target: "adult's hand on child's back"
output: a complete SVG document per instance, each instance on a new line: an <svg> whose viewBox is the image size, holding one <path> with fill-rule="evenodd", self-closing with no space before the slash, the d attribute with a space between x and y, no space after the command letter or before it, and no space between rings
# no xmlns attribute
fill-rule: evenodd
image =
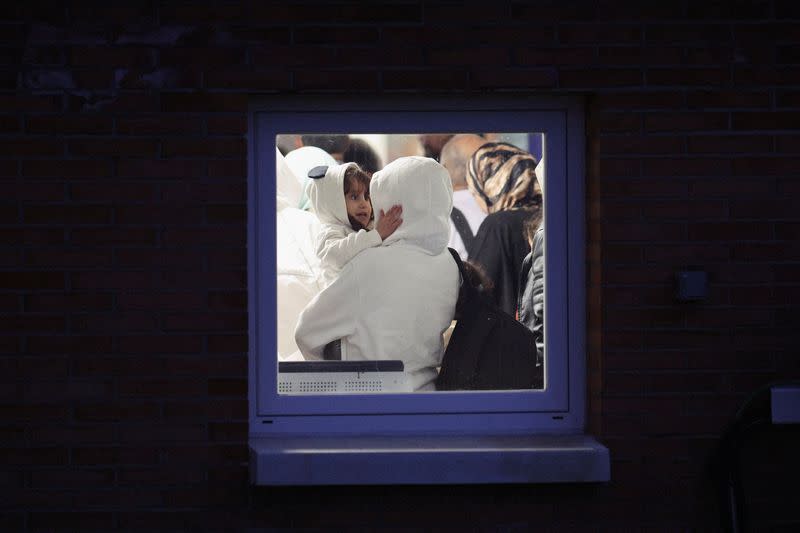
<svg viewBox="0 0 800 533"><path fill-rule="evenodd" d="M380 211L380 217L376 224L376 230L384 241L387 238L399 227L402 222L402 206L398 205L395 205L386 212L382 209Z"/></svg>

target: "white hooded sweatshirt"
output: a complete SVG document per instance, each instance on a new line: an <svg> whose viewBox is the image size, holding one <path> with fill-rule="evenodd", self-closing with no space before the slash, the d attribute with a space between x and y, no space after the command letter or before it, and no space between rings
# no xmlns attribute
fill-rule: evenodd
<svg viewBox="0 0 800 533"><path fill-rule="evenodd" d="M322 225L321 231L316 241L316 253L322 263L325 286L330 284L339 274L344 266L359 253L368 248L379 246L382 240L378 232L373 230L369 231L362 229L357 231L353 229L348 217L344 192L344 176L347 169L356 164L347 163L342 165L329 166L324 177L317 179L311 179L307 189L312 208Z"/></svg>
<svg viewBox="0 0 800 533"><path fill-rule="evenodd" d="M379 246L365 250L350 261L336 280L313 299L301 314L294 334L297 344L306 359L321 359L325 344L341 338L342 358L348 360L402 360L413 390L434 390L434 383L443 353L443 333L452 322L458 293L459 276L457 267L446 247L449 235L449 215L452 208L452 187L447 170L432 159L420 157L404 157L396 160L372 176L370 191L375 212L388 211L395 203L403 206L403 221L400 227Z"/></svg>

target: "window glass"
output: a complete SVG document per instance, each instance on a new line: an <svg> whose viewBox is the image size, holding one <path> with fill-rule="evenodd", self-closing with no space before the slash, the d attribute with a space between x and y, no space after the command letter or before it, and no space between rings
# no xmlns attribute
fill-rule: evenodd
<svg viewBox="0 0 800 533"><path fill-rule="evenodd" d="M276 261L276 392L283 396L436 392L447 394L464 388L447 388L437 381L458 316L454 316L458 293L437 277L436 266L416 268L418 262L429 261L430 250L419 256L371 250L375 248L413 248L419 239L430 239L433 231L443 232L444 243L458 253L480 295L530 331L532 365L523 371L530 376L503 390L544 390L547 361L544 346L544 198L546 167L543 151L547 141L545 132L462 131L450 132L378 133L362 132L312 133L277 131L269 148L275 155ZM442 180L445 175L451 203L444 207L444 226L423 223L424 209L436 211L426 180ZM401 163L415 157L432 158L436 163L404 173ZM395 178L399 180L420 180L421 186L398 190L386 184ZM406 197L406 209L390 212L389 202ZM421 212L415 204L422 200L429 201ZM346 163L355 163L358 168L345 172ZM401 268L386 261L408 261ZM501 372L520 372L512 364Z"/></svg>

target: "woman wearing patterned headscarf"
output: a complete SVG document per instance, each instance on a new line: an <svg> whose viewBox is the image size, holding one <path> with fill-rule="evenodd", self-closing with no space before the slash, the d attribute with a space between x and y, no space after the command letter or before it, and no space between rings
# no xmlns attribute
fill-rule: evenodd
<svg viewBox="0 0 800 533"><path fill-rule="evenodd" d="M535 172L537 161L532 154L508 143L490 142L481 146L470 159L467 170L467 184L479 205L488 215L481 225L469 251L469 260L482 268L494 285L494 296L496 304L511 316L515 316L522 263L532 247L526 233L529 220L540 217L542 202L542 190Z"/></svg>

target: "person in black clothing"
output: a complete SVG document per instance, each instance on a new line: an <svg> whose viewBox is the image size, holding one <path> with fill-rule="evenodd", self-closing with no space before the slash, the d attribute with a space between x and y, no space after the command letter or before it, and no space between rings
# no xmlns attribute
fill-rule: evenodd
<svg viewBox="0 0 800 533"><path fill-rule="evenodd" d="M481 146L470 159L467 172L467 183L479 205L487 214L476 235L468 252L469 260L480 266L490 279L494 287L494 300L499 307L512 316L516 317L521 272L524 259L532 249L525 233L525 226L531 218L540 216L542 205L542 190L535 173L537 161L532 154L508 143L490 142Z"/></svg>

